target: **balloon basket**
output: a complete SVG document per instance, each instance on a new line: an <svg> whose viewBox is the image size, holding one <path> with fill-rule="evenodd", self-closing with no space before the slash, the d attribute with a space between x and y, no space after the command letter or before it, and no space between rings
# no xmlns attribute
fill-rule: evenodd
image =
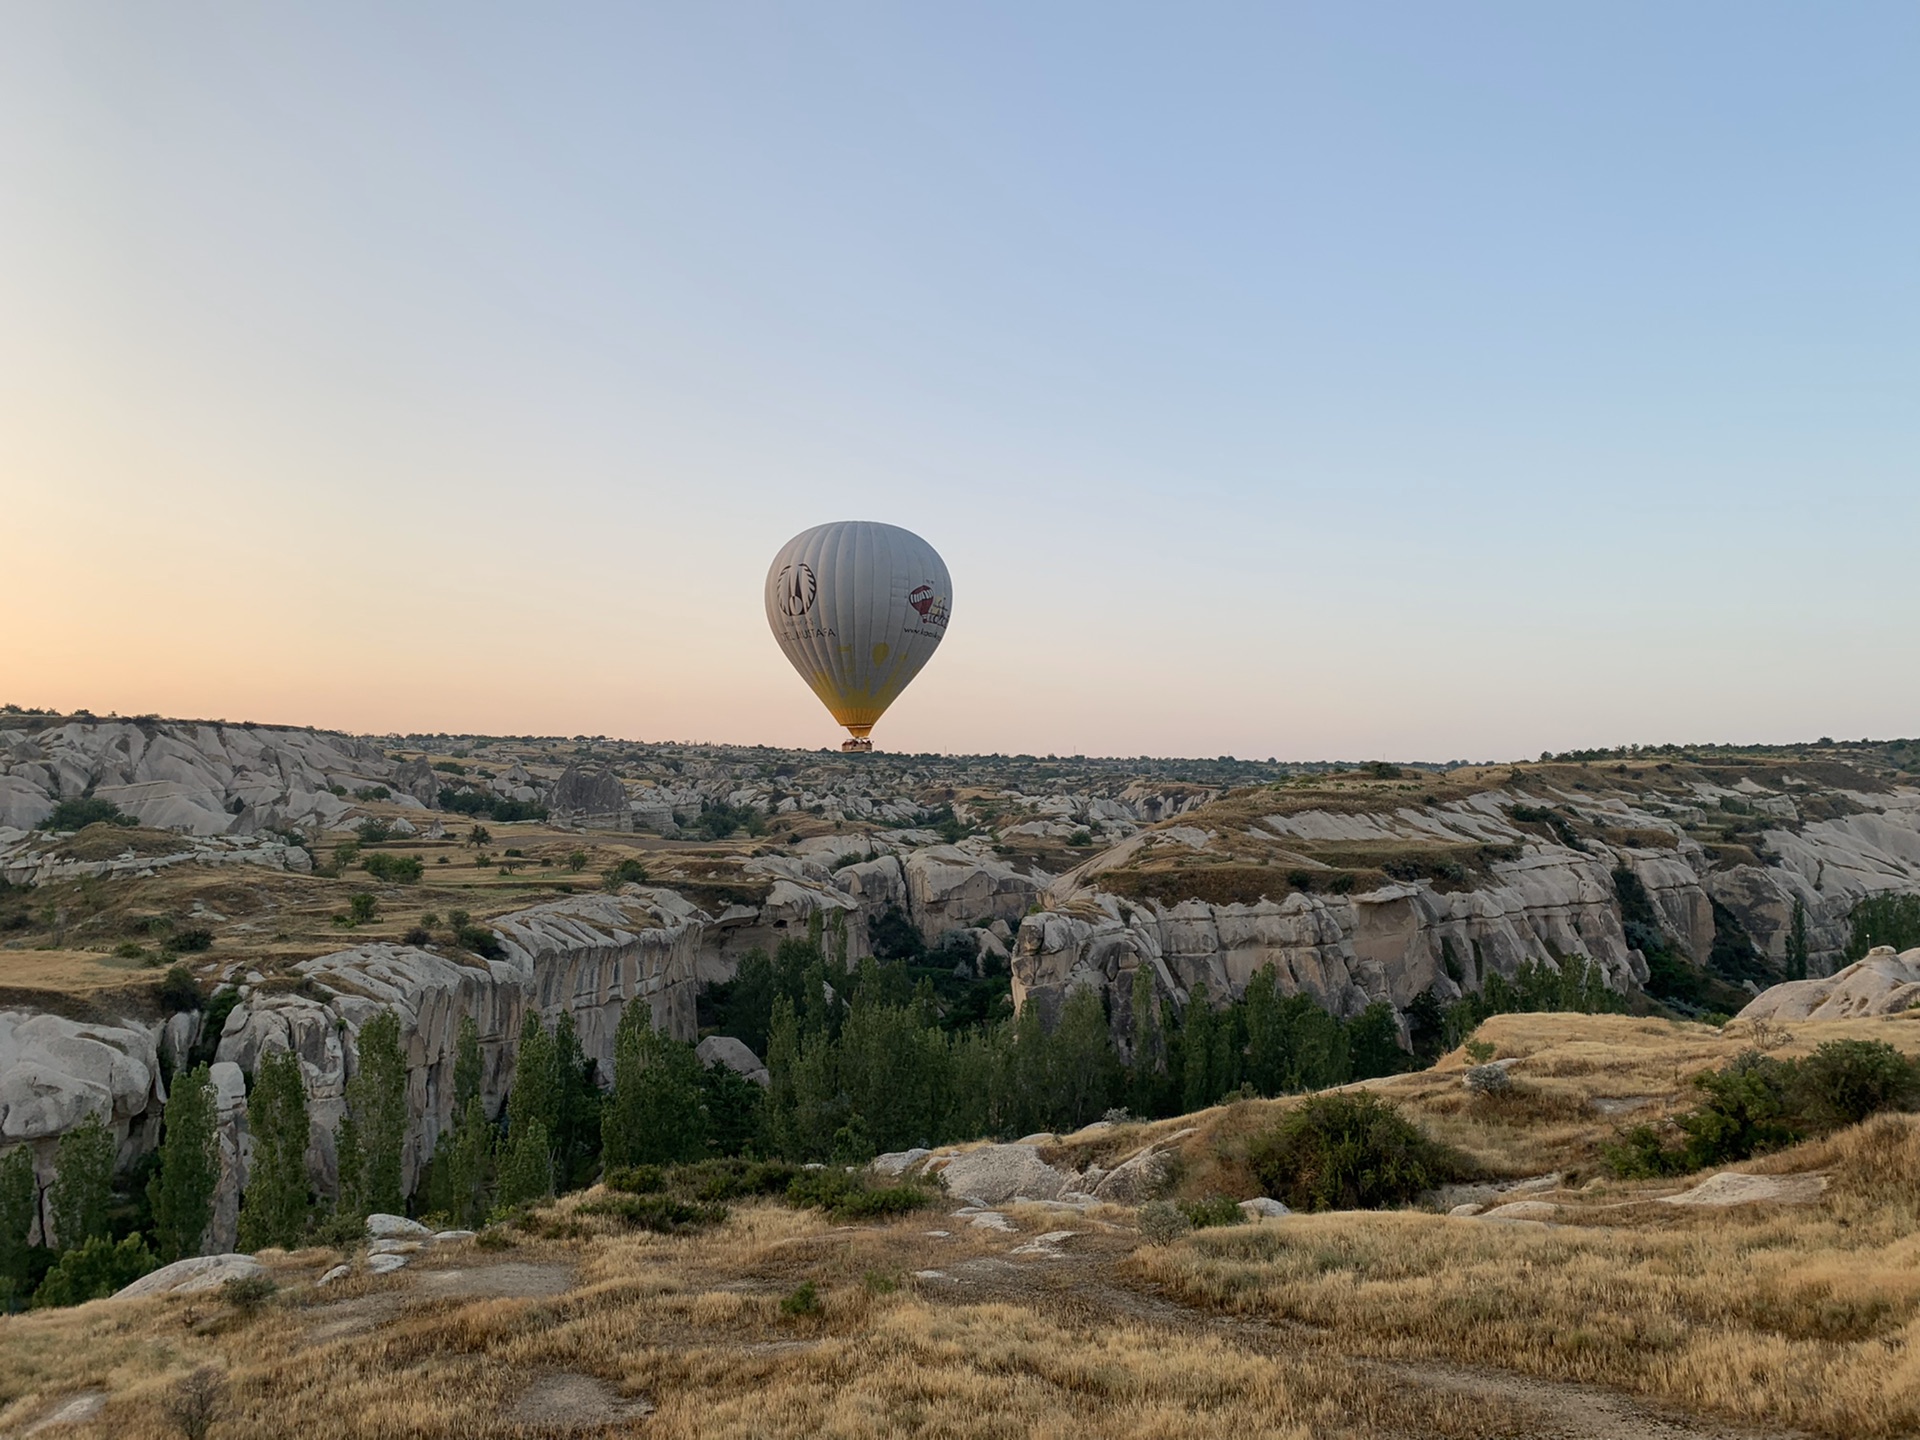
<svg viewBox="0 0 1920 1440"><path fill-rule="evenodd" d="M873 744L871 740L866 738L852 738L843 742L840 748L843 753L870 753L873 749Z"/></svg>

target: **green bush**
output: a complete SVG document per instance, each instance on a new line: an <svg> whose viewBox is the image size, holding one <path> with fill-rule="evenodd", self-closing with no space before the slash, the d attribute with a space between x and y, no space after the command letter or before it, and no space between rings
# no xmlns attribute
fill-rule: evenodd
<svg viewBox="0 0 1920 1440"><path fill-rule="evenodd" d="M822 1307L816 1283L812 1281L805 1281L781 1300L780 1310L782 1314L791 1317L809 1316L819 1313Z"/></svg>
<svg viewBox="0 0 1920 1440"><path fill-rule="evenodd" d="M454 941L456 945L486 959L499 959L505 957L505 950L494 931L482 925L460 924L454 930Z"/></svg>
<svg viewBox="0 0 1920 1440"><path fill-rule="evenodd" d="M391 883L410 884L417 883L423 875L423 862L417 856L386 853L375 853L367 856L363 863L364 869L377 879Z"/></svg>
<svg viewBox="0 0 1920 1440"><path fill-rule="evenodd" d="M834 1220L878 1219L907 1213L932 1205L940 1198L938 1191L912 1181L888 1185L875 1183L866 1172L830 1167L803 1171L790 1182L786 1194L787 1202L796 1208L824 1209Z"/></svg>
<svg viewBox="0 0 1920 1440"><path fill-rule="evenodd" d="M663 1234L685 1233L723 1223L729 1215L724 1204L690 1201L663 1194L634 1194L617 1192L580 1204L578 1213L612 1218L635 1228Z"/></svg>
<svg viewBox="0 0 1920 1440"><path fill-rule="evenodd" d="M1179 1206L1180 1211L1195 1229L1246 1224L1247 1216L1236 1201L1226 1196L1215 1194L1198 1201L1189 1202Z"/></svg>
<svg viewBox="0 0 1920 1440"><path fill-rule="evenodd" d="M1249 1145L1248 1159L1265 1192L1297 1210L1372 1209L1407 1203L1422 1192L1469 1175L1471 1167L1463 1155L1431 1139L1393 1105L1365 1091L1323 1094L1307 1099Z"/></svg>
<svg viewBox="0 0 1920 1440"><path fill-rule="evenodd" d="M257 1273L226 1280L221 1287L222 1298L243 1316L251 1317L263 1309L277 1291L277 1285L270 1275Z"/></svg>
<svg viewBox="0 0 1920 1440"><path fill-rule="evenodd" d="M639 860L630 857L620 861L606 872L603 883L606 889L613 891L628 883L646 884L647 876L646 870Z"/></svg>
<svg viewBox="0 0 1920 1440"><path fill-rule="evenodd" d="M136 818L124 814L114 802L88 797L60 801L48 817L41 822L40 828L49 831L78 831L95 822L131 828L139 823Z"/></svg>
<svg viewBox="0 0 1920 1440"><path fill-rule="evenodd" d="M1137 1216L1141 1237L1149 1244L1158 1245L1170 1244L1188 1234L1194 1226L1179 1207L1168 1201L1156 1200L1141 1206Z"/></svg>
<svg viewBox="0 0 1920 1440"><path fill-rule="evenodd" d="M162 1008L168 1015L200 1009L204 998L199 985L189 968L183 964L176 964L169 969L159 983L158 996Z"/></svg>
<svg viewBox="0 0 1920 1440"><path fill-rule="evenodd" d="M1749 1050L1720 1069L1692 1077L1701 1103L1676 1117L1669 1130L1645 1124L1631 1127L1602 1149L1602 1159L1618 1177L1637 1178L1681 1174L1739 1161L1853 1124L1881 1111L1910 1109L1920 1098L1920 1068L1891 1046L1878 1041L1840 1040L1825 1043L1803 1060L1783 1060Z"/></svg>
<svg viewBox="0 0 1920 1440"><path fill-rule="evenodd" d="M393 832L391 823L382 819L370 817L361 822L357 828L360 844L369 845L382 843L392 838Z"/></svg>
<svg viewBox="0 0 1920 1440"><path fill-rule="evenodd" d="M1915 1064L1886 1042L1846 1039L1827 1042L1799 1062L1795 1088L1797 1109L1811 1129L1826 1131L1854 1124L1882 1111L1913 1109L1920 1080Z"/></svg>
<svg viewBox="0 0 1920 1440"><path fill-rule="evenodd" d="M347 923L356 926L369 923L377 917L377 899L373 894L366 892L354 893L349 897Z"/></svg>
<svg viewBox="0 0 1920 1440"><path fill-rule="evenodd" d="M110 1296L155 1268L158 1263L142 1236L132 1235L117 1244L98 1235L64 1252L33 1294L32 1305L37 1308L68 1306Z"/></svg>

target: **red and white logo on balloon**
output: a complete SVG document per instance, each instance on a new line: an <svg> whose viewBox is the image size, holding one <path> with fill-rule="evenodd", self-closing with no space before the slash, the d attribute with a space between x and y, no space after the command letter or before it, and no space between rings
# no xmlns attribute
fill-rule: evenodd
<svg viewBox="0 0 1920 1440"><path fill-rule="evenodd" d="M949 607L946 597L937 595L931 584L921 584L911 591L907 598L909 604L920 616L923 622L943 629L948 622Z"/></svg>

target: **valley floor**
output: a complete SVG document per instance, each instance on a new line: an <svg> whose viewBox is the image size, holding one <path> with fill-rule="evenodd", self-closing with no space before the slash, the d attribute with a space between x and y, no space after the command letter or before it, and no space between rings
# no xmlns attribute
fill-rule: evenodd
<svg viewBox="0 0 1920 1440"><path fill-rule="evenodd" d="M1432 1071L1370 1083L1495 1171L1531 1181L1482 1203L1517 1203L1506 1219L1415 1210L1292 1215L1195 1232L1168 1245L1143 1244L1136 1211L1115 1205L941 1204L881 1225L846 1226L771 1202L742 1203L716 1228L676 1237L633 1231L574 1194L484 1238L431 1244L398 1273L314 1283L342 1257L325 1249L262 1255L279 1290L251 1313L217 1293L92 1303L0 1319L0 1435L153 1440L185 1433L166 1414L183 1377L210 1365L225 1379L220 1437L719 1436L1133 1437L1238 1436L1579 1440L1786 1435L1874 1437L1920 1432L1920 1116L1890 1115L1737 1167L1747 1181L1602 1179L1594 1151L1624 1116L1656 1116L1685 1101L1687 1075L1755 1043L1793 1054L1835 1034L1876 1034L1911 1050L1920 1026L1903 1017L1742 1033L1613 1016L1507 1016L1481 1032L1513 1061L1514 1095L1463 1100L1459 1054ZM1180 1145L1177 1194L1247 1194L1243 1143L1291 1101L1244 1101L1176 1121L1097 1127L1042 1147L1052 1163L1070 1166L1151 1140Z"/></svg>

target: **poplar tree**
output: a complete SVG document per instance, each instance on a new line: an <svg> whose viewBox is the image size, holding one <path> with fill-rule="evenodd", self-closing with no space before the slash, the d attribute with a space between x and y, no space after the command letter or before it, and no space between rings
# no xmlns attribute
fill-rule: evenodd
<svg viewBox="0 0 1920 1440"><path fill-rule="evenodd" d="M309 1111L300 1062L291 1051L273 1050L264 1054L257 1067L248 1112L253 1145L251 1173L239 1214L239 1244L243 1250L257 1250L268 1246L295 1247L304 1235L310 1208L306 1155L310 1137Z"/></svg>
<svg viewBox="0 0 1920 1440"><path fill-rule="evenodd" d="M402 1157L407 1125L406 1070L397 1016L389 1009L370 1018L360 1029L357 1047L358 1068L346 1087L347 1112L337 1134L340 1186L337 1209L342 1214L363 1216L374 1212L401 1213L404 1202L402 1187Z"/></svg>
<svg viewBox="0 0 1920 1440"><path fill-rule="evenodd" d="M701 1101L700 1066L693 1047L653 1028L646 1005L629 1004L616 1034L613 1090L603 1115L604 1153L608 1166L687 1161L700 1158L706 1147L706 1123Z"/></svg>
<svg viewBox="0 0 1920 1440"><path fill-rule="evenodd" d="M38 1186L32 1156L28 1145L20 1144L0 1157L0 1314L22 1307L29 1271L29 1240L37 1206Z"/></svg>
<svg viewBox="0 0 1920 1440"><path fill-rule="evenodd" d="M82 1245L91 1238L106 1238L117 1144L112 1132L96 1111L81 1124L60 1137L56 1154L56 1174L49 1196L54 1242L61 1251Z"/></svg>
<svg viewBox="0 0 1920 1440"><path fill-rule="evenodd" d="M164 1112L159 1170L150 1183L148 1192L154 1219L155 1247L163 1264L198 1254L212 1215L212 1201L220 1173L217 1128L217 1094L204 1063L176 1078Z"/></svg>

